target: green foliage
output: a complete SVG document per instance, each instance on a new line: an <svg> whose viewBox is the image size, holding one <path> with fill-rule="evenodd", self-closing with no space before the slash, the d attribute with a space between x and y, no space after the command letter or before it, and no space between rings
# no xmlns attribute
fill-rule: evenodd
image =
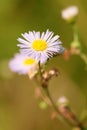
<svg viewBox="0 0 87 130"><path fill-rule="evenodd" d="M87 0L72 0L74 1L67 0L61 1L63 0L0 0L0 130L37 130L57 130L55 129L64 130L70 130L71 128L66 125L66 123L61 124L61 122L51 121L49 117L49 112L45 111L41 113L38 109L37 105L35 105L36 102L33 93L34 85L32 85L30 81L26 77L14 75L16 76L14 78L13 75L9 70L8 65L8 60L13 57L14 53L18 51L17 45L18 41L16 39L20 37L20 33L26 32L30 30L35 30L44 31L48 28L53 31L60 36L61 41L63 41L64 47L68 48L70 45L70 43L73 39L72 29L61 17L61 10L67 6L73 5L77 5L79 7L80 11L77 24L79 29L79 33L81 37L82 43L82 48L87 55L87 28L86 30L87 22ZM72 56L70 60L66 61L62 58L58 57L51 60L48 64L48 69L53 65L59 68L60 74L59 79L53 79L50 84L50 90L53 95L56 101L58 97L62 95L67 96L69 99L71 106L73 106L75 112L79 115L87 106L86 102L87 94L87 71L84 70L85 65L82 59L77 56ZM47 109L47 104L42 101L39 105L41 109ZM81 118L81 120L85 120L87 113L83 111ZM82 58L87 62L86 56L82 55Z"/></svg>

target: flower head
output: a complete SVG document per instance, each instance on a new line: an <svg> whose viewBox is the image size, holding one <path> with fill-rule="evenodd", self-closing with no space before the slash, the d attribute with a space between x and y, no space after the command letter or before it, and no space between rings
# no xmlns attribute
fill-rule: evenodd
<svg viewBox="0 0 87 130"><path fill-rule="evenodd" d="M59 36L57 35L53 37L53 35L54 33L49 31L48 29L45 34L44 31L41 35L40 37L40 32L34 32L36 31L30 32L30 31L27 33L22 34L22 35L24 39L20 38L18 38L18 41L22 44L18 44L18 45L21 49L21 51L20 49L21 53L26 55L32 57L42 64L43 64L51 57L56 54L60 54L63 53L64 49L61 44L62 44L60 40L59 41Z"/></svg>
<svg viewBox="0 0 87 130"><path fill-rule="evenodd" d="M34 59L30 57L22 55L23 54L15 54L14 58L10 60L9 64L9 68L14 72L16 72L20 74L30 74L30 77L34 76L33 75L32 73L32 76L31 75L31 71L34 70L33 72L35 73L37 70L37 61Z"/></svg>
<svg viewBox="0 0 87 130"><path fill-rule="evenodd" d="M79 11L78 10L77 6L71 6L67 8L62 11L62 18L66 20L67 21L72 22L78 14Z"/></svg>

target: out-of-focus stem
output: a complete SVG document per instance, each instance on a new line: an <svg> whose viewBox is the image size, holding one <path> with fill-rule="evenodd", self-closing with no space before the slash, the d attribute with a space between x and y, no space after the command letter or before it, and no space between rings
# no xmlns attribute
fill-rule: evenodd
<svg viewBox="0 0 87 130"><path fill-rule="evenodd" d="M81 53L80 56L84 61L86 64L87 66L87 56L83 53Z"/></svg>
<svg viewBox="0 0 87 130"><path fill-rule="evenodd" d="M58 109L58 108L54 102L49 92L48 87L49 86L44 87L42 86L42 82L43 80L41 68L40 64L39 62L39 67L40 79L40 83L43 89L45 90L46 94L48 97L51 103L57 114L63 117L68 123L69 124L74 127L78 127L82 130L85 130L82 124L76 117L74 113L69 109L66 109L69 107L63 107L63 109L61 108L62 109ZM63 111L62 112L62 110L63 110Z"/></svg>
<svg viewBox="0 0 87 130"><path fill-rule="evenodd" d="M74 41L78 41L79 40L78 31L76 24L73 24L73 33Z"/></svg>
<svg viewBox="0 0 87 130"><path fill-rule="evenodd" d="M72 113L73 112L69 110L71 109L66 109L69 107L63 107L65 108L58 109L53 100L49 92L48 88L44 89L46 90L47 95L49 98L52 104L52 105L57 113L59 115L63 117L67 122L69 124L74 127L78 127L82 130L85 130L82 125L81 122L79 122L75 115ZM73 120L73 124L72 122ZM64 111L64 109L65 109L65 110ZM68 110L68 111L67 112L67 110Z"/></svg>
<svg viewBox="0 0 87 130"><path fill-rule="evenodd" d="M39 67L39 71L41 79L42 79L42 77L41 66L40 62L38 63Z"/></svg>

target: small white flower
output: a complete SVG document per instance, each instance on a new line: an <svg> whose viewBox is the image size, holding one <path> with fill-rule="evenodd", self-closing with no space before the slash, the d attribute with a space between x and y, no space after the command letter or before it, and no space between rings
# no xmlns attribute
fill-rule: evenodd
<svg viewBox="0 0 87 130"><path fill-rule="evenodd" d="M77 16L79 11L77 6L71 6L67 8L62 11L62 18L66 20L68 20L72 19L76 16Z"/></svg>
<svg viewBox="0 0 87 130"><path fill-rule="evenodd" d="M36 32L34 31L32 32L30 31L27 33L22 34L22 35L24 38L25 39L19 38L18 37L18 41L22 44L18 44L18 45L21 49L21 51L20 49L21 53L26 55L32 57L42 64L44 64L47 60L48 59L54 55L58 53L59 54L63 53L64 49L61 44L62 44L60 40L59 41L59 36L57 35L53 37L53 35L54 33L49 31L48 29L45 34L44 31L41 35L40 37L40 32Z"/></svg>
<svg viewBox="0 0 87 130"><path fill-rule="evenodd" d="M62 96L64 97L60 97L58 100L59 103L64 103L68 101L66 97Z"/></svg>
<svg viewBox="0 0 87 130"><path fill-rule="evenodd" d="M57 102L58 106L65 106L69 104L69 102L67 98L63 96L64 97L60 97Z"/></svg>
<svg viewBox="0 0 87 130"><path fill-rule="evenodd" d="M23 54L15 54L14 58L10 60L9 65L9 69L10 67L11 71L16 72L20 74L28 74L30 78L33 77L33 73L31 76L31 71L34 70L33 72L35 73L37 70L37 61L34 59L30 57L22 55Z"/></svg>

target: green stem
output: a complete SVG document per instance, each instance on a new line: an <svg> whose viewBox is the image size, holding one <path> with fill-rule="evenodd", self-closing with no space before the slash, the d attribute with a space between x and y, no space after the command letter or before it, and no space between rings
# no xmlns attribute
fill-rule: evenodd
<svg viewBox="0 0 87 130"><path fill-rule="evenodd" d="M45 91L50 100L52 105L57 113L60 114L60 111L59 113L58 109L55 104L51 96L47 87L46 86Z"/></svg>
<svg viewBox="0 0 87 130"><path fill-rule="evenodd" d="M39 61L38 66L39 64L39 69L40 77L42 77L41 66Z"/></svg>
<svg viewBox="0 0 87 130"><path fill-rule="evenodd" d="M72 27L73 27L73 35L74 41L79 41L78 29L77 28L76 24L74 23Z"/></svg>
<svg viewBox="0 0 87 130"><path fill-rule="evenodd" d="M87 56L83 53L81 53L80 56L84 61L86 64L87 66Z"/></svg>
<svg viewBox="0 0 87 130"><path fill-rule="evenodd" d="M73 33L73 41L71 45L73 47L79 48L81 52L81 43L79 39L78 29L75 23L72 25Z"/></svg>
<svg viewBox="0 0 87 130"><path fill-rule="evenodd" d="M42 78L43 80L42 74L42 70L40 62L38 63L39 67L39 69L40 79L41 77L40 82L42 86Z"/></svg>

